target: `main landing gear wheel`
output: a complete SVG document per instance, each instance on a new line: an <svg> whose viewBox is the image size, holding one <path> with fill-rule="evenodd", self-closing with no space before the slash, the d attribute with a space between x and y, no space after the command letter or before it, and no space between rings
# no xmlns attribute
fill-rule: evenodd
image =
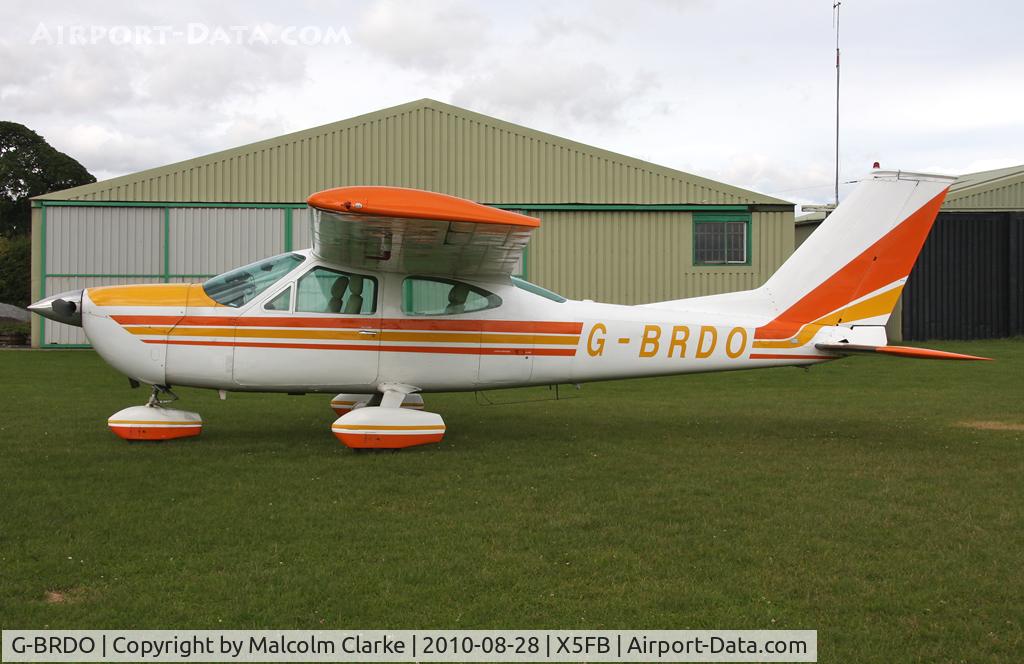
<svg viewBox="0 0 1024 664"><path fill-rule="evenodd" d="M165 405L178 398L166 387L153 386L152 394L146 405L129 407L117 412L108 419L108 426L114 434L127 441L158 441L198 436L201 432L203 424L201 416L194 412L168 408ZM171 399L161 400L159 396L161 392L170 395Z"/></svg>
<svg viewBox="0 0 1024 664"><path fill-rule="evenodd" d="M395 450L413 446L440 442L444 436L445 426L442 418L439 414L422 411L422 396L391 389L384 392L378 406L361 405L347 411L333 423L332 430L337 439L352 450L385 449ZM411 400L412 405L405 405L410 397L417 397ZM358 395L337 395L349 397Z"/></svg>

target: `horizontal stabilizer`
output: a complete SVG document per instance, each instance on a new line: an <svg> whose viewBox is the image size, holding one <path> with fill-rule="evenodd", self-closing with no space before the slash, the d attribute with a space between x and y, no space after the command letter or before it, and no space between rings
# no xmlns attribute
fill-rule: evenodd
<svg viewBox="0 0 1024 664"><path fill-rule="evenodd" d="M876 353L918 359L961 360L991 360L991 358L982 357L923 348L896 346L882 346L860 345L844 343L819 343L814 346L820 351L841 353L845 355L850 354Z"/></svg>

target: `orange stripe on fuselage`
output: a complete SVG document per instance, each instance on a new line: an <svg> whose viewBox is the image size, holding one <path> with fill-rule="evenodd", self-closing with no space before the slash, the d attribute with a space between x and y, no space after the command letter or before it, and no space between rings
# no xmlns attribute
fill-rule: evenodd
<svg viewBox="0 0 1024 664"><path fill-rule="evenodd" d="M773 320L755 331L755 339L790 339L805 324L842 309L846 304L908 276L932 225L946 194L945 189L864 251Z"/></svg>

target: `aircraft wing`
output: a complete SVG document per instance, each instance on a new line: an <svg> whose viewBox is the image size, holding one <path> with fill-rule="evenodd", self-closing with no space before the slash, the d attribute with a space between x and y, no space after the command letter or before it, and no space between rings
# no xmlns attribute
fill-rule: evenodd
<svg viewBox="0 0 1024 664"><path fill-rule="evenodd" d="M533 230L540 226L540 220L513 212L493 208L460 198L421 190L381 186L351 186L322 191L308 197L307 202L313 210L313 253L324 260L355 268L447 276L511 275L519 263Z"/></svg>

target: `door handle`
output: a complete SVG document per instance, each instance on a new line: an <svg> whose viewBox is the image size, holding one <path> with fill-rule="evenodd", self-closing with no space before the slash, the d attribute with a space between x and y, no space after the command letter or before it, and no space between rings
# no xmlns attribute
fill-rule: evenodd
<svg viewBox="0 0 1024 664"><path fill-rule="evenodd" d="M358 335L371 336L375 336L379 334L381 330L371 329L362 329L358 331Z"/></svg>

